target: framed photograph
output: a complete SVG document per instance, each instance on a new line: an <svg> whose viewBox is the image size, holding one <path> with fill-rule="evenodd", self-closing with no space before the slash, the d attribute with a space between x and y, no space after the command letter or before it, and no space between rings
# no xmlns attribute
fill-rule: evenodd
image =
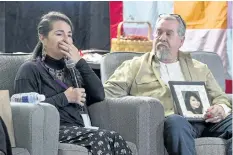
<svg viewBox="0 0 233 155"><path fill-rule="evenodd" d="M210 106L210 104L206 89L205 84L204 82L199 82L179 81L169 81L169 84L172 95L174 102L176 108L178 113L186 118L191 121L204 121L204 115L207 110Z"/></svg>

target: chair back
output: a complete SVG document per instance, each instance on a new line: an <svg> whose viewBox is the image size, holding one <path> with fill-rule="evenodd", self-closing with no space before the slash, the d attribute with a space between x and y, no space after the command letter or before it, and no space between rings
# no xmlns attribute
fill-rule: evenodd
<svg viewBox="0 0 233 155"><path fill-rule="evenodd" d="M140 56L145 53L128 52L112 52L114 53L109 53L104 56L101 61L100 64L101 80L103 84L114 72L124 61L129 60L136 56Z"/></svg>
<svg viewBox="0 0 233 155"><path fill-rule="evenodd" d="M122 52L115 52L113 53L109 53L104 56L100 64L101 72L101 78L103 84L114 72L124 61L131 59L136 56L140 56L145 53ZM225 83L224 70L221 58L215 53L214 52L196 51L195 52L191 52L191 57L203 63L207 64L212 73L219 84L224 91L225 89Z"/></svg>
<svg viewBox="0 0 233 155"><path fill-rule="evenodd" d="M208 68L210 69L216 80L224 92L225 90L225 76L224 69L222 61L220 57L217 53L211 52L200 51L196 51L191 53L193 59L195 59L205 64L207 64Z"/></svg>
<svg viewBox="0 0 233 155"><path fill-rule="evenodd" d="M31 54L17 54L1 53L0 56L0 90L9 90L9 92L10 96L14 94L14 82L16 75L17 72L20 66L26 61L30 58Z"/></svg>

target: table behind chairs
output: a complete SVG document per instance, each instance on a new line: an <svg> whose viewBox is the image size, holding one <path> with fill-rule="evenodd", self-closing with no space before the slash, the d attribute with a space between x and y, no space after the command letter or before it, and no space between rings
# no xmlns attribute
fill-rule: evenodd
<svg viewBox="0 0 233 155"><path fill-rule="evenodd" d="M88 50L83 50L80 52L84 55L83 56L85 60L85 56L88 54L98 54L103 56L104 55L110 52L108 50L92 49L86 49ZM101 78L100 73L100 61L91 61L87 59L86 60L89 65L97 75L100 79ZM88 58L87 56L86 58Z"/></svg>

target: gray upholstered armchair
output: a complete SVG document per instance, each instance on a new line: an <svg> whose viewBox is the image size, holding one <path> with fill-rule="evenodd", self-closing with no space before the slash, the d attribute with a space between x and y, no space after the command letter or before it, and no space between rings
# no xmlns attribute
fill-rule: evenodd
<svg viewBox="0 0 233 155"><path fill-rule="evenodd" d="M164 120L164 113L160 112L163 110L159 106L159 101L148 98L147 99L139 97L128 97L124 98L116 99L114 101L122 104L127 103L132 99L131 104L141 105L145 104L144 107L148 107L141 110L136 113L129 114L125 113L127 120L133 120L137 117L139 118L137 121L138 125L134 126L130 125L132 132L123 135L125 138L130 140L136 144L139 154L142 155L148 154L153 155L158 155L167 154L164 148L163 143L163 125L162 121ZM139 56L143 53L121 52L107 54L102 60L101 65L101 79L103 83L112 75L115 70L123 61L131 59L135 56ZM216 53L208 52L193 52L192 55L193 58L207 64L210 69L223 90L225 90L225 84L224 71L221 59ZM199 138L195 140L196 148L198 155L224 155L226 148L226 141L222 139L218 138L212 138L208 137L206 138ZM123 133L131 129L125 128L126 129L121 129ZM150 115L150 117L140 117L143 115ZM147 147L145 154L144 151L145 151L143 147ZM127 109L122 109L122 111L119 110L119 113ZM145 128L143 125L147 126L149 128ZM135 128L138 128L138 131L135 131ZM132 134L138 134L136 136ZM129 105L125 105L126 107ZM131 110L130 108L127 110ZM121 116L122 118L125 116Z"/></svg>
<svg viewBox="0 0 233 155"><path fill-rule="evenodd" d="M145 97L140 99L141 103L134 103L134 99L121 99L123 100L108 99L90 106L89 108L91 120L94 126L99 126L100 128L109 129L117 131L126 138L130 147L135 155L138 154L148 155L156 150L160 153L162 148L150 139L151 133L161 135L163 126L163 117L159 120L147 122L152 118L163 116L163 108L156 100ZM59 126L59 113L55 107L47 103L31 104L11 103L16 144L16 148L13 148L13 154L16 155L66 155L88 155L87 149L81 146L70 144L62 144L58 142ZM13 93L13 85L16 74L20 65L28 59L32 55L28 54L0 54L0 90L9 90L11 96ZM159 113L147 113L151 109L161 109ZM153 132L150 130L154 130L155 126L156 126L157 131ZM154 104L155 101L159 104ZM137 153L138 149L140 153Z"/></svg>
<svg viewBox="0 0 233 155"><path fill-rule="evenodd" d="M59 114L56 108L49 104L43 103L37 104L15 103L11 103L13 124L14 130L15 135L16 147L12 148L13 154L14 155L56 155L58 151L58 143L59 121ZM13 85L16 73L20 65L28 59L30 55L28 54L0 54L0 90L9 90L11 96L13 93Z"/></svg>

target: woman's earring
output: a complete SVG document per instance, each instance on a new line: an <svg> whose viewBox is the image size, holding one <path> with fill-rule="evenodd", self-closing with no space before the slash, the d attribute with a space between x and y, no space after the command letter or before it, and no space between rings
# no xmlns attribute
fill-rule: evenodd
<svg viewBox="0 0 233 155"><path fill-rule="evenodd" d="M46 56L46 54L45 47L43 45L42 54L42 61L44 61Z"/></svg>

